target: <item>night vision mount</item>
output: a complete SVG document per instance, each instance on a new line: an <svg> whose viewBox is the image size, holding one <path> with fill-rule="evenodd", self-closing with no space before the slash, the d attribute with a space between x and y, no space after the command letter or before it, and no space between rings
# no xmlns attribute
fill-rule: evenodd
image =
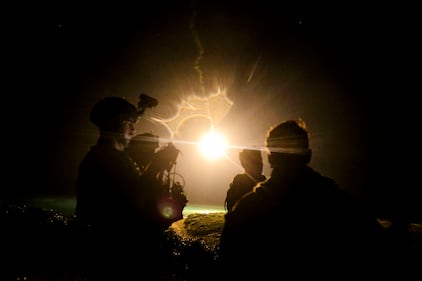
<svg viewBox="0 0 422 281"><path fill-rule="evenodd" d="M146 94L142 93L141 93L139 97L138 106L138 111L139 115L142 115L145 111L147 108L151 108L157 106L158 104L158 100Z"/></svg>

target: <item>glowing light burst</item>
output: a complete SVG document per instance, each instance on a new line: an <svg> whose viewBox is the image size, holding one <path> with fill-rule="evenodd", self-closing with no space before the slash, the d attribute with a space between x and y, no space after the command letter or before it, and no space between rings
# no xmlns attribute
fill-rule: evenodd
<svg viewBox="0 0 422 281"><path fill-rule="evenodd" d="M210 133L206 134L202 139L199 144L199 146L202 152L207 158L212 160L215 159L219 158L225 155L227 144L223 136L217 133L212 129Z"/></svg>
<svg viewBox="0 0 422 281"><path fill-rule="evenodd" d="M216 94L205 97L201 97L193 95L186 98L179 105L176 114L172 117L166 119L151 117L152 120L161 124L167 128L172 138L177 134L181 126L188 120L192 118L205 118L209 120L212 126L223 119L232 107L233 103L227 96L225 90L219 90Z"/></svg>

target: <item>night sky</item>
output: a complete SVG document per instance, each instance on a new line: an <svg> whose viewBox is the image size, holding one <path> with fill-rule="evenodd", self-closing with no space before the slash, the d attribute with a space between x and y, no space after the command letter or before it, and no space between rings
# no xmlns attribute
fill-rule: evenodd
<svg viewBox="0 0 422 281"><path fill-rule="evenodd" d="M152 1L133 6L110 4L98 6L86 6L67 3L46 7L25 7L12 18L6 28L7 48L6 59L12 85L3 95L13 115L7 112L5 140L11 144L4 148L6 157L5 195L74 195L74 183L80 161L99 134L88 118L91 107L100 98L112 95L125 97L136 105L140 92L158 98L159 106L149 109L137 127L138 132L150 131L165 139L171 137L183 154L178 160L177 170L186 180L185 190L191 203L223 204L225 193L233 176L242 170L238 167L237 148L228 150L228 158L211 162L203 158L192 144L211 125L208 118L192 118L182 124L177 132L171 132L160 124L151 121L150 116L164 119L174 116L182 102L193 96L207 98L220 88L233 103L223 114L211 118L216 129L224 134L231 145L238 147L263 146L266 129L286 119L303 117L309 129L313 154L311 166L321 173L333 178L344 188L362 197L371 199L385 211L405 206L413 213L420 212L420 191L402 171L407 169L407 163L399 163L400 151L415 142L402 135L413 134L407 122L415 117L403 108L393 84L404 70L400 61L408 61L411 51L395 7L390 7L388 14L380 8L366 5L322 6L290 6L272 1L200 1ZM394 117L400 110L406 112L405 116ZM270 170L266 162L264 172L269 176Z"/></svg>

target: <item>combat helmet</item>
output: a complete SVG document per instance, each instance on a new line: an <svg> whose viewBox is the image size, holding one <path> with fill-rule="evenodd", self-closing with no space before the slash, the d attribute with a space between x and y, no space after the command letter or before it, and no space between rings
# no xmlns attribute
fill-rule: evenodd
<svg viewBox="0 0 422 281"><path fill-rule="evenodd" d="M120 97L106 97L97 102L94 106L90 114L90 121L102 130L113 131L118 129L122 121L129 120L136 122L139 119L140 115L137 108L135 106L125 99Z"/></svg>

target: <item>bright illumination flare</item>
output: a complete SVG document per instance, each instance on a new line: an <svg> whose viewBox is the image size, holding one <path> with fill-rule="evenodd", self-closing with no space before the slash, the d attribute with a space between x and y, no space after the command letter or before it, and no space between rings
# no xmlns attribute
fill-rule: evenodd
<svg viewBox="0 0 422 281"><path fill-rule="evenodd" d="M201 140L199 144L201 150L205 157L212 160L217 159L225 155L226 147L227 149L227 144L223 136L217 133L212 130L212 131L204 136Z"/></svg>

